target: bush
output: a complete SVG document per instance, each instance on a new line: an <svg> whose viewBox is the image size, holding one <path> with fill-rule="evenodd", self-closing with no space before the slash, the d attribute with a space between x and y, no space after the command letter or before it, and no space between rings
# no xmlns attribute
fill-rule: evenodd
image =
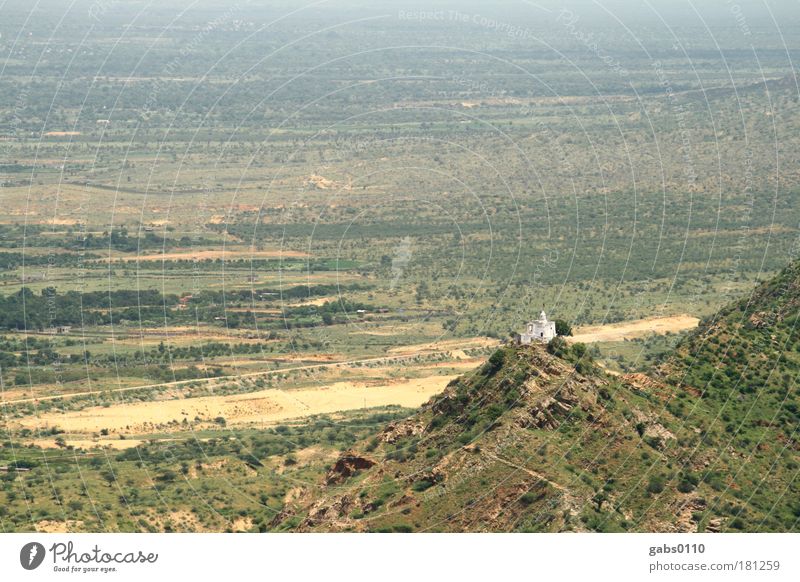
<svg viewBox="0 0 800 582"><path fill-rule="evenodd" d="M419 481L418 481L413 484L412 489L417 492L422 492L432 487L435 483L430 480L424 479Z"/></svg>
<svg viewBox="0 0 800 582"><path fill-rule="evenodd" d="M657 450L661 450L663 447L663 440L658 436L645 437L645 441L648 445Z"/></svg>
<svg viewBox="0 0 800 582"><path fill-rule="evenodd" d="M663 492L665 485L665 481L663 477L659 475L652 475L649 480L647 487L647 492L653 494L657 494Z"/></svg>
<svg viewBox="0 0 800 582"><path fill-rule="evenodd" d="M164 483L173 482L177 477L177 473L170 469L166 469L164 472L156 477L156 480Z"/></svg>
<svg viewBox="0 0 800 582"><path fill-rule="evenodd" d="M500 369L505 361L505 353L501 348L492 354L488 361L491 373L493 373Z"/></svg>
<svg viewBox="0 0 800 582"><path fill-rule="evenodd" d="M681 478L677 488L679 492L685 493L689 493L695 489L699 482L698 477L690 473L681 474Z"/></svg>
<svg viewBox="0 0 800 582"><path fill-rule="evenodd" d="M503 414L505 410L504 406L498 403L492 403L486 410L486 415L489 421L489 422L493 422L499 418Z"/></svg>
<svg viewBox="0 0 800 582"><path fill-rule="evenodd" d="M564 339L559 337L554 337L547 345L547 351L553 355L558 357L563 358L567 355L569 351L569 347Z"/></svg>

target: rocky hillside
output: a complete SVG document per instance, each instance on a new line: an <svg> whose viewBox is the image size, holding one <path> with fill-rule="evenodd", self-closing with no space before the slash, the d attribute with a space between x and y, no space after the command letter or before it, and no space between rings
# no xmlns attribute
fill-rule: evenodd
<svg viewBox="0 0 800 582"><path fill-rule="evenodd" d="M612 377L595 367L583 345L568 346L558 339L547 346L504 347L476 371L457 379L410 418L390 424L379 434L343 455L328 472L325 482L300 494L272 523L276 530L337 531L794 531L800 529L800 488L797 431L800 420L795 382L800 366L800 335L796 329L800 299L800 268L795 264L747 298L720 312L677 347L673 356L654 373Z"/></svg>

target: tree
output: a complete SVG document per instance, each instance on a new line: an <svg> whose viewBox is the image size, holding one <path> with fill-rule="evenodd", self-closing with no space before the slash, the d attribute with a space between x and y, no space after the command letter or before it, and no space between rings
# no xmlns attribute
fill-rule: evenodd
<svg viewBox="0 0 800 582"><path fill-rule="evenodd" d="M556 330L556 334L560 336L573 336L573 331L571 325L567 321L560 319L556 319L555 322Z"/></svg>
<svg viewBox="0 0 800 582"><path fill-rule="evenodd" d="M493 372L498 370L503 364L505 360L505 352L500 349L493 353L489 360L490 367Z"/></svg>

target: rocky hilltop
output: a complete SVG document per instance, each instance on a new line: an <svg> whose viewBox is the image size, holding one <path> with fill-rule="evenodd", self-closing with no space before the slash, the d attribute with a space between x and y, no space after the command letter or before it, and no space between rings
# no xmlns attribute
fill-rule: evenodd
<svg viewBox="0 0 800 582"><path fill-rule="evenodd" d="M800 301L800 268L793 264L774 279L761 285L748 297L725 308L680 343L674 353L649 374L610 376L596 366L583 344L568 345L558 338L548 345L507 346L497 351L483 366L453 382L411 417L394 423L341 456L318 487L308 488L272 522L275 530L326 531L646 531L670 532L717 531L796 531L800 518L800 487L797 430L800 419L795 381L800 370L800 333L797 329Z"/></svg>

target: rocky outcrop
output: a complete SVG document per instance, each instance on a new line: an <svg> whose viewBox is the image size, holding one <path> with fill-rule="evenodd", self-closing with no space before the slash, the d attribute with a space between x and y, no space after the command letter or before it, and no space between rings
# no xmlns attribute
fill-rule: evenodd
<svg viewBox="0 0 800 582"><path fill-rule="evenodd" d="M357 472L368 469L374 466L377 462L349 451L341 456L327 474L326 479L326 483L330 485L340 483L352 476Z"/></svg>
<svg viewBox="0 0 800 582"><path fill-rule="evenodd" d="M423 433L425 429L424 423L412 419L391 423L384 429L379 438L380 442L392 444L403 438L412 436L416 436Z"/></svg>
<svg viewBox="0 0 800 582"><path fill-rule="evenodd" d="M529 414L529 419L525 419L525 423L529 426L541 429L556 429L560 424L559 418L566 416L578 401L557 396L547 397L528 410Z"/></svg>

